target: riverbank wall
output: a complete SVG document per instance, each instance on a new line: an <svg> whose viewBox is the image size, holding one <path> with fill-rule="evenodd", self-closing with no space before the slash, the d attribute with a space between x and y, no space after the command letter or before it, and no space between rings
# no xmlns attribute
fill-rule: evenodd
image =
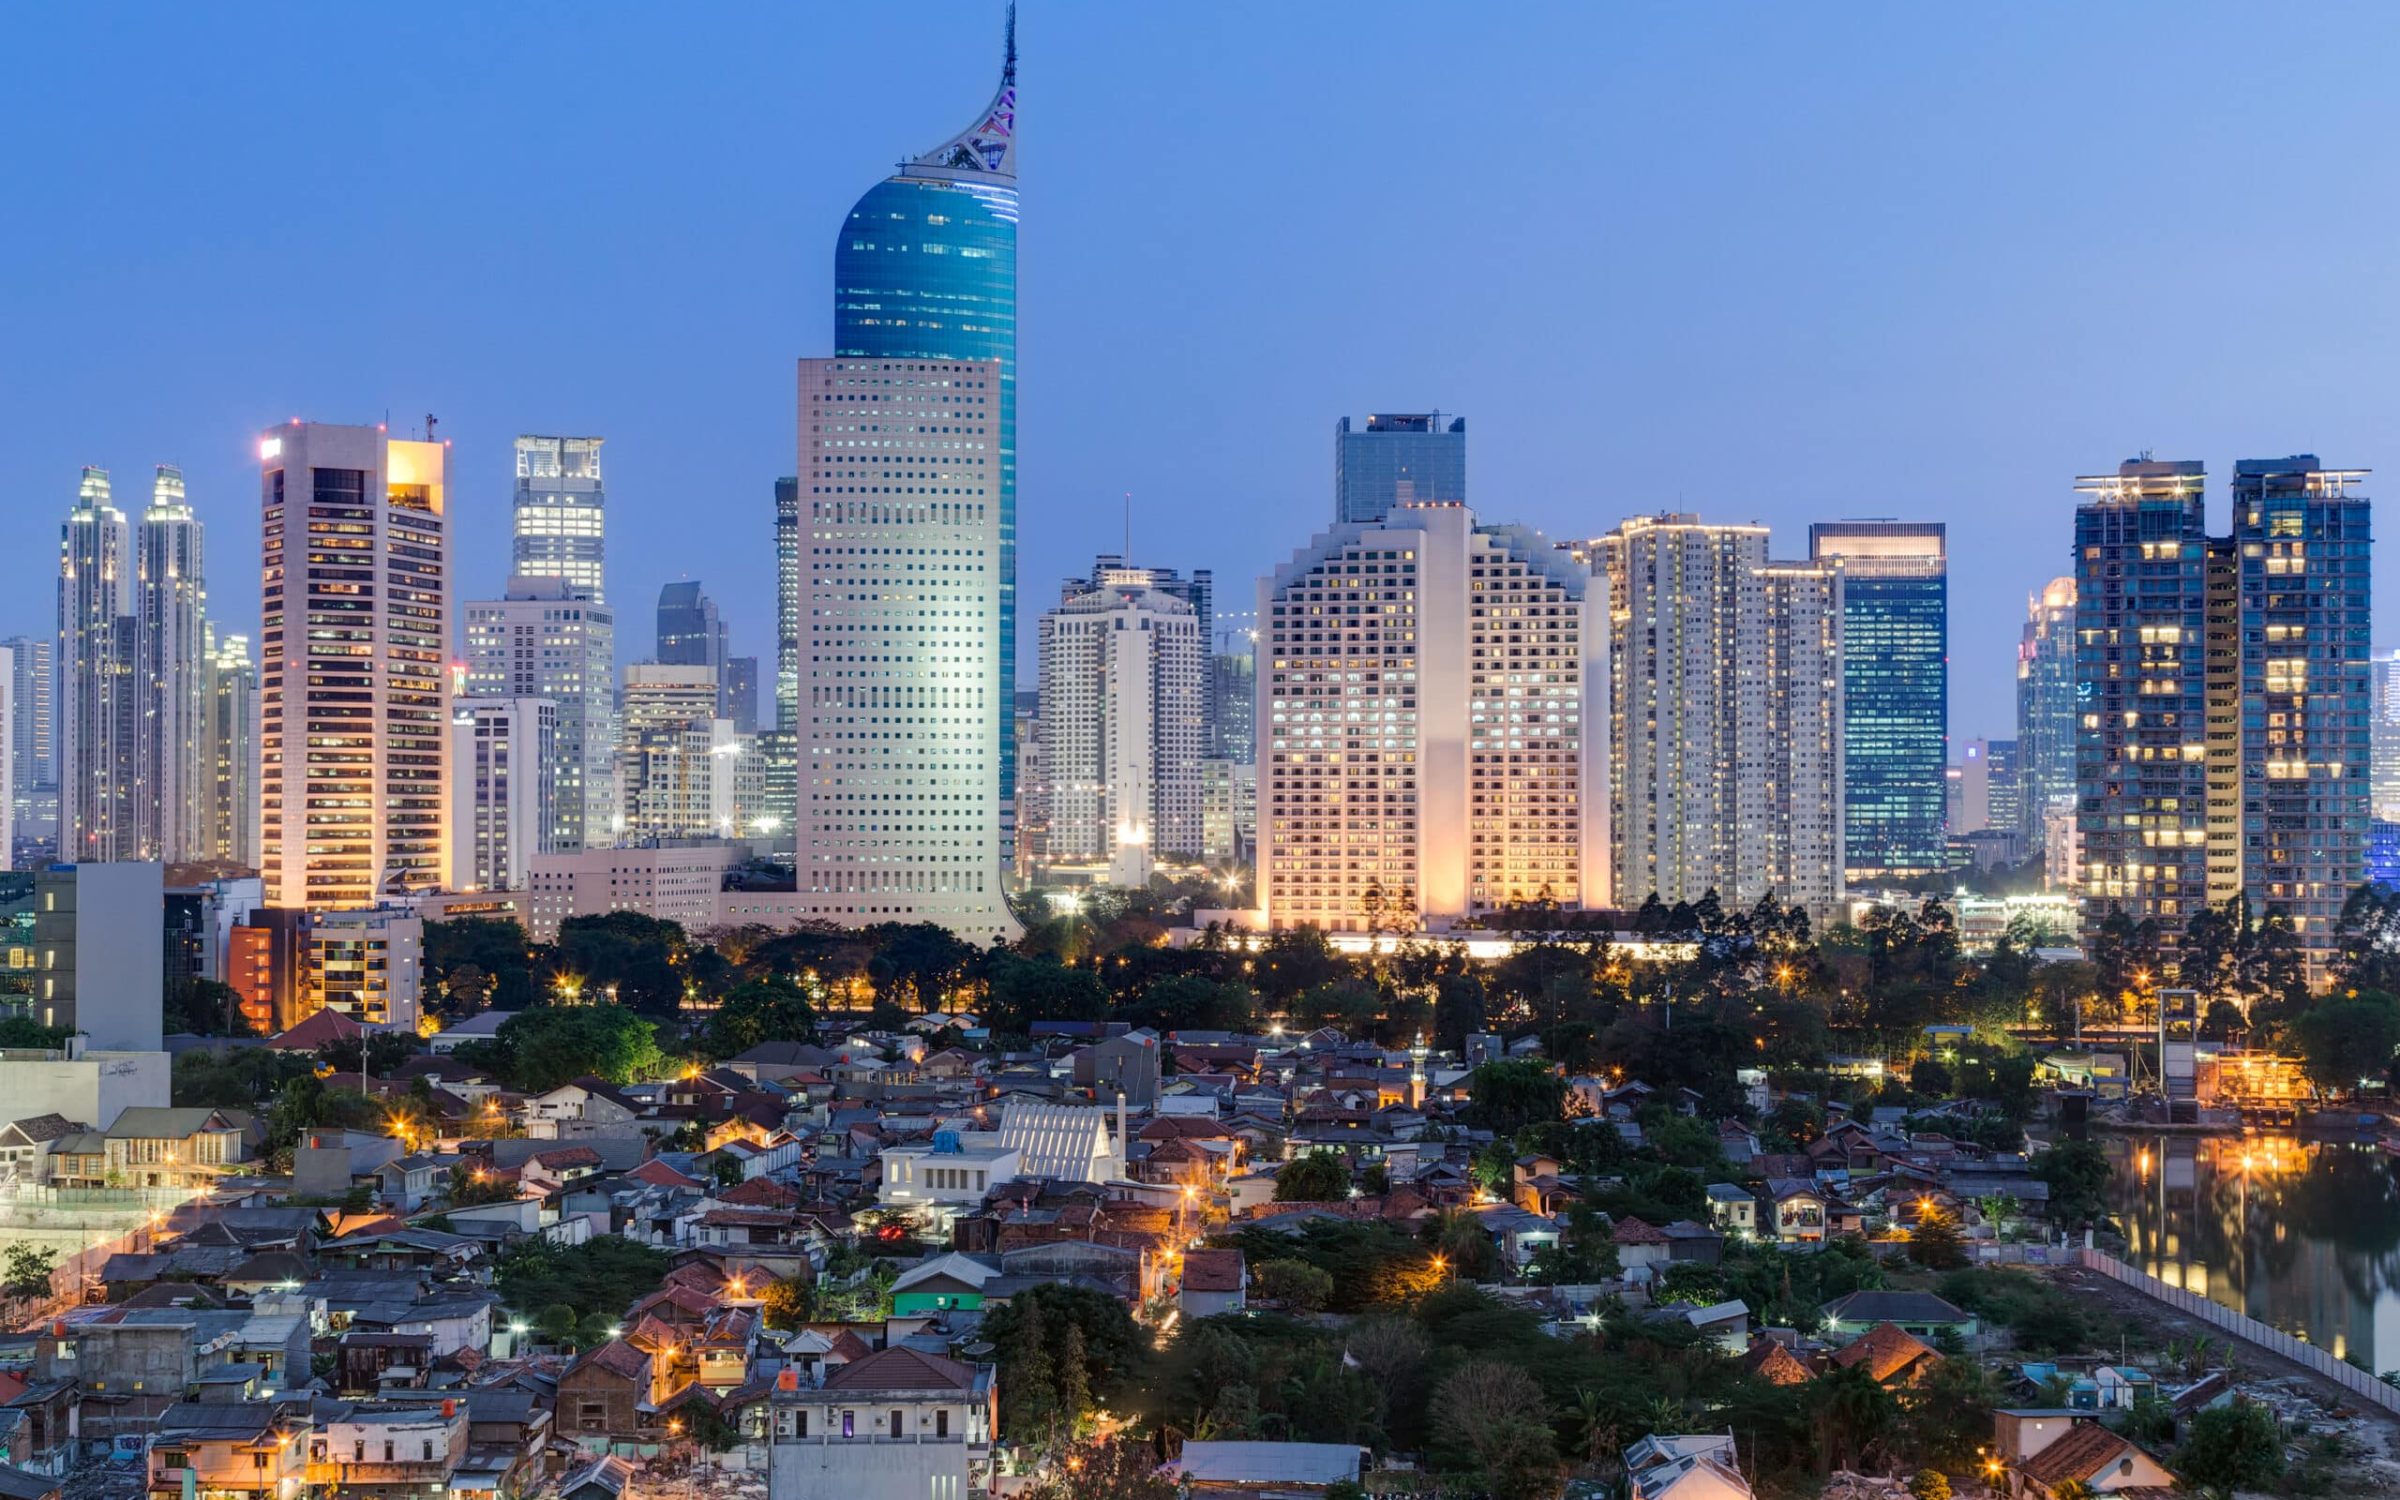
<svg viewBox="0 0 2400 1500"><path fill-rule="evenodd" d="M2138 1270L2097 1249L2085 1248L2076 1253L2078 1264L2191 1317L2302 1366L2343 1388L2361 1401L2400 1415L2400 1389L2314 1345L2194 1292L2174 1286Z"/></svg>

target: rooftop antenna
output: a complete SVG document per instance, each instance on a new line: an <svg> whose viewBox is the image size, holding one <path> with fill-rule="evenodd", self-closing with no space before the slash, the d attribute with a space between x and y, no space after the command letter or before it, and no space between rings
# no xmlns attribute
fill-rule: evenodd
<svg viewBox="0 0 2400 1500"><path fill-rule="evenodd" d="M1123 555L1127 565L1131 566L1130 527L1131 501L1131 491L1124 493L1124 551ZM1011 12L1013 26L1013 6Z"/></svg>
<svg viewBox="0 0 2400 1500"><path fill-rule="evenodd" d="M1017 55L1015 31L1016 23L1016 7L1012 0L1006 9L1004 84L1013 85L1015 81Z"/></svg>
<svg viewBox="0 0 2400 1500"><path fill-rule="evenodd" d="M435 441L435 430L438 420L434 414L428 413L425 418L425 425L426 441L430 442Z"/></svg>

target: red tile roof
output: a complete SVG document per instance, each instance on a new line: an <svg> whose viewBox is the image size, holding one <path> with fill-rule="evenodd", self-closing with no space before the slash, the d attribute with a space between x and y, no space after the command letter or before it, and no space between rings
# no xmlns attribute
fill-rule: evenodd
<svg viewBox="0 0 2400 1500"><path fill-rule="evenodd" d="M973 1388L974 1372L968 1365L897 1346L848 1362L825 1376L823 1385L826 1390L858 1391L901 1390L948 1390L967 1391Z"/></svg>
<svg viewBox="0 0 2400 1500"><path fill-rule="evenodd" d="M2133 1446L2124 1438L2095 1423L2081 1423L2073 1426L2041 1451L2023 1460L2020 1466L2024 1476L2048 1487L2071 1481L2087 1481L2118 1459Z"/></svg>
<svg viewBox="0 0 2400 1500"><path fill-rule="evenodd" d="M1880 1323L1856 1340L1836 1352L1831 1358L1836 1365L1846 1368L1863 1364L1878 1383L1889 1384L1895 1377L1909 1373L1922 1359L1939 1357L1933 1347L1892 1323Z"/></svg>
<svg viewBox="0 0 2400 1500"><path fill-rule="evenodd" d="M1220 1293L1240 1292L1244 1287L1244 1254L1239 1249L1204 1249L1189 1252L1185 1258L1181 1284L1184 1291Z"/></svg>

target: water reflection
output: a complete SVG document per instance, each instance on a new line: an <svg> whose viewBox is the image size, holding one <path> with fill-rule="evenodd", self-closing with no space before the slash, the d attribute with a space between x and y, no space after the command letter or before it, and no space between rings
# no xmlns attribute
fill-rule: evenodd
<svg viewBox="0 0 2400 1500"><path fill-rule="evenodd" d="M2371 1145L2258 1138L2145 1137L2100 1137L2116 1168L2110 1192L2129 1245L2131 1263L2171 1284L2188 1288L2379 1372L2400 1366L2400 1183L2395 1182L2396 1161Z"/></svg>

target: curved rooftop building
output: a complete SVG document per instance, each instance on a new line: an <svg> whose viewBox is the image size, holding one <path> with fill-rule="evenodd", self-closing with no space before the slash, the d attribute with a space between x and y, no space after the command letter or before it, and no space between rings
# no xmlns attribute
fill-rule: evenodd
<svg viewBox="0 0 2400 1500"><path fill-rule="evenodd" d="M835 253L835 354L836 358L988 360L999 364L999 705L1013 704L1016 654L1016 496L1015 451L1017 164L1014 8L1009 13L1004 67L997 93L969 127L904 165L857 200L842 229ZM1015 750L1007 713L996 714L1002 816L1013 823L1016 777Z"/></svg>

